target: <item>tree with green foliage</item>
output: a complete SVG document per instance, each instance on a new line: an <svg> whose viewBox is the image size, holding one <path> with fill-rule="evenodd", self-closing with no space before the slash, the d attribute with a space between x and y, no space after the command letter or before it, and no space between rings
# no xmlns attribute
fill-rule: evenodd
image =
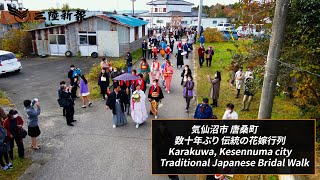
<svg viewBox="0 0 320 180"><path fill-rule="evenodd" d="M279 94L282 92L287 92L293 95L295 103L299 108L303 117L310 118L320 118L320 46L320 1L316 0L292 0L289 9L286 26L285 35L285 39L280 58L280 69L277 82L278 82L278 90L275 94ZM266 57L268 51L269 39L266 35L267 38L263 38L257 39L246 46L246 50L250 53L246 54L240 54L234 55L234 60L242 64L255 67L256 75L262 77L264 76Z"/></svg>

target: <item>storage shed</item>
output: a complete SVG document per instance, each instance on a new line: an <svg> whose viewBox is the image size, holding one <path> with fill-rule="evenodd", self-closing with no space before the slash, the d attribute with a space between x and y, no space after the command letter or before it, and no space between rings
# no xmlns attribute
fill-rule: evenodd
<svg viewBox="0 0 320 180"><path fill-rule="evenodd" d="M87 18L80 22L72 22L62 25L30 30L32 34L32 42L34 54L41 55L75 56L76 55L97 57L100 56L119 57L125 55L128 51L132 52L138 50L141 46L143 39L147 38L147 26L148 22L143 20L144 19L127 15L119 14L102 14L100 15L94 15Z"/></svg>

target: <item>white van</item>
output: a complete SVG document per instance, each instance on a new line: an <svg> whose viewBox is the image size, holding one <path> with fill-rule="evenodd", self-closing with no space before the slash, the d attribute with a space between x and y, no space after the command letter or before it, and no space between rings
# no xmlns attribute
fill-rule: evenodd
<svg viewBox="0 0 320 180"><path fill-rule="evenodd" d="M229 23L221 23L217 25L216 28L221 31L222 30L229 30L229 28L232 29L235 27L231 24Z"/></svg>
<svg viewBox="0 0 320 180"><path fill-rule="evenodd" d="M9 72L18 72L22 69L22 65L21 64L16 57L12 52L0 50L0 75Z"/></svg>

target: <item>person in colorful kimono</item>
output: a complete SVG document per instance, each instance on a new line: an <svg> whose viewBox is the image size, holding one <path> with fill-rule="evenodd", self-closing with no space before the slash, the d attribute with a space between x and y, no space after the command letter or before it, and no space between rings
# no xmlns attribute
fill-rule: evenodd
<svg viewBox="0 0 320 180"><path fill-rule="evenodd" d="M141 61L139 68L139 73L143 74L145 82L148 84L150 84L150 80L149 76L150 70L149 64L147 62L145 58L142 58Z"/></svg>
<svg viewBox="0 0 320 180"><path fill-rule="evenodd" d="M143 78L143 74L139 73L138 76L138 78L140 79L136 80L135 85L136 87L139 83L140 86L140 88L144 93L146 90L146 83Z"/></svg>
<svg viewBox="0 0 320 180"><path fill-rule="evenodd" d="M155 46L153 46L152 49L152 58L154 59L158 57L159 49Z"/></svg>
<svg viewBox="0 0 320 180"><path fill-rule="evenodd" d="M168 64L164 69L164 76L166 89L165 89L167 93L170 93L170 89L171 81L173 76L174 70L170 62L168 62Z"/></svg>
<svg viewBox="0 0 320 180"><path fill-rule="evenodd" d="M169 45L168 44L165 50L166 55L166 59L170 59L170 56L172 51Z"/></svg>
<svg viewBox="0 0 320 180"><path fill-rule="evenodd" d="M163 93L160 86L158 85L158 81L156 78L155 81L154 79L151 87L150 87L148 95L149 101L151 102L151 106L150 115L154 115L156 120L158 117L158 106L161 101L164 97Z"/></svg>
<svg viewBox="0 0 320 180"><path fill-rule="evenodd" d="M159 62L157 58L156 58L152 64L151 67L151 76L152 80L156 79L160 79L161 73L160 69L161 69L160 63Z"/></svg>

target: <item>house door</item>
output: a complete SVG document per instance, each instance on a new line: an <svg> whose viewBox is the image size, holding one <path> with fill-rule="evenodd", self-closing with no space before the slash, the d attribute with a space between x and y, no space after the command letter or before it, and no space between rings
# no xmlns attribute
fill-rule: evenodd
<svg viewBox="0 0 320 180"><path fill-rule="evenodd" d="M50 41L50 51L51 55L64 55L67 50L66 45L65 39L65 35L60 34L58 35L49 35Z"/></svg>

